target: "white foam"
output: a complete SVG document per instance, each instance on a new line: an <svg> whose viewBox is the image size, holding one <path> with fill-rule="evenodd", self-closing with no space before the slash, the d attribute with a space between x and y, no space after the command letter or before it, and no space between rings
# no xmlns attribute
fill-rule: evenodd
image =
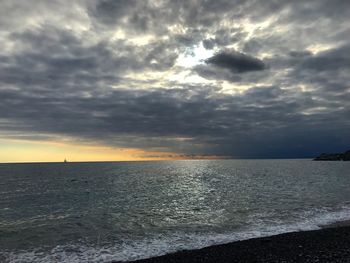
<svg viewBox="0 0 350 263"><path fill-rule="evenodd" d="M350 206L343 206L341 210L334 212L327 209L317 209L301 213L299 217L305 219L292 224L287 224L280 221L266 223L262 220L256 220L252 219L251 225L245 229L239 230L232 233L223 233L225 234L211 233L200 234L194 233L184 233L180 232L156 235L142 240L125 240L121 245L117 245L106 247L97 247L78 245L73 245L57 246L47 253L39 249L31 251L20 251L15 252L11 251L3 252L2 255L5 259L5 262L17 263L32 262L44 263L45 262L68 262L72 263L79 262L103 262L134 260L138 259L147 258L186 249L197 249L217 244L221 244L236 241L296 231L320 229L320 225L324 225L336 222L350 219ZM255 217L260 217L256 214Z"/></svg>

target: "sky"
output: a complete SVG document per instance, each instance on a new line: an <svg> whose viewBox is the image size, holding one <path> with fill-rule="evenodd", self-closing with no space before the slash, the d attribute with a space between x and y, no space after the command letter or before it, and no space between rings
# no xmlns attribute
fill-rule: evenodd
<svg viewBox="0 0 350 263"><path fill-rule="evenodd" d="M323 152L338 152L350 149L350 0L283 1L233 0L139 0L0 0L0 162L61 161L65 158L75 161L246 158L302 158L315 156Z"/></svg>

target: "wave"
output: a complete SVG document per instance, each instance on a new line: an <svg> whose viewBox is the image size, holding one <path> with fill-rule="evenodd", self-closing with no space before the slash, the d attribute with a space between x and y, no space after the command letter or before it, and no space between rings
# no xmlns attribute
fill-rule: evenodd
<svg viewBox="0 0 350 263"><path fill-rule="evenodd" d="M40 263L49 262L68 262L72 263L79 262L105 262L134 260L158 256L182 250L200 249L200 248L237 241L297 231L315 230L320 228L321 226L350 219L350 205L344 205L339 211L332 211L328 209L316 209L299 213L298 217L304 219L294 223L289 223L278 221L273 222L260 219L267 215L258 214L254 215L245 229L237 229L237 231L225 233L217 233L213 232L203 233L189 233L177 232L162 234L156 234L150 237L139 240L123 240L122 244L100 247L89 246L78 244L73 244L57 246L49 251L45 251L40 248L29 251L7 251L0 253L0 260L13 263L36 262Z"/></svg>

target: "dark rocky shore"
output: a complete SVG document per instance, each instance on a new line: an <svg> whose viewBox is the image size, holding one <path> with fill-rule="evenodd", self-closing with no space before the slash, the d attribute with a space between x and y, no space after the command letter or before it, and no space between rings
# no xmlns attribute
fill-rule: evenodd
<svg viewBox="0 0 350 263"><path fill-rule="evenodd" d="M134 263L194 263L199 262L203 263L244 262L350 262L350 226L343 227L327 228L319 230L288 233L269 237L253 239L226 244L213 246L197 250L182 251L175 253L149 259L134 261Z"/></svg>
<svg viewBox="0 0 350 263"><path fill-rule="evenodd" d="M316 161L350 161L350 150L347 151L343 153L339 153L331 154L323 153L319 156L313 159Z"/></svg>

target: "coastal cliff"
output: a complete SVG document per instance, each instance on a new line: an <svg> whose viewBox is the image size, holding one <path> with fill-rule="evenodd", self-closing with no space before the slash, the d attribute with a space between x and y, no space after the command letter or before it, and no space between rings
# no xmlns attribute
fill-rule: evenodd
<svg viewBox="0 0 350 263"><path fill-rule="evenodd" d="M328 154L324 153L323 153L319 156L313 159L316 161L350 161L350 150L347 151L343 153Z"/></svg>

